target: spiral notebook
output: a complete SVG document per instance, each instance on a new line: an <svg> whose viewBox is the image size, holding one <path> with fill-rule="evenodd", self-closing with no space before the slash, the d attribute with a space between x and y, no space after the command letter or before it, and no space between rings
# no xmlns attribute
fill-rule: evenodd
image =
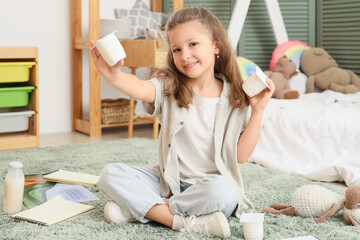
<svg viewBox="0 0 360 240"><path fill-rule="evenodd" d="M15 221L25 221L41 225L48 226L67 220L74 217L91 210L95 207L83 204L69 201L64 199L59 195L52 199L36 207L21 212L13 215L12 218Z"/></svg>
<svg viewBox="0 0 360 240"><path fill-rule="evenodd" d="M53 182L57 182L69 184L75 184L87 186L92 186L97 184L99 180L99 176L94 175L75 172L63 170L59 170L43 176L43 179Z"/></svg>

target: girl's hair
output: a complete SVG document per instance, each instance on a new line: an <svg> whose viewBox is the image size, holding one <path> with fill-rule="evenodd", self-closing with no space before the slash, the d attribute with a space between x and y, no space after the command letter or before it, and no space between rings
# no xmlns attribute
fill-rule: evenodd
<svg viewBox="0 0 360 240"><path fill-rule="evenodd" d="M230 102L233 107L239 107L241 108L249 105L248 99L242 88L243 81L237 64L235 55L229 42L227 33L219 20L210 12L201 7L192 7L190 8L185 8L172 14L167 22L166 29L167 33L177 26L192 21L198 21L211 33L213 41L217 42L219 49L220 49L219 58L215 58L215 63L214 72L223 74L230 83ZM164 69L160 69L156 70L152 73L152 77L162 78L165 82L165 95L177 100L180 107L188 108L188 106L192 101L192 89L186 76L181 73L176 67L174 61L171 49L169 48L167 59L168 66Z"/></svg>

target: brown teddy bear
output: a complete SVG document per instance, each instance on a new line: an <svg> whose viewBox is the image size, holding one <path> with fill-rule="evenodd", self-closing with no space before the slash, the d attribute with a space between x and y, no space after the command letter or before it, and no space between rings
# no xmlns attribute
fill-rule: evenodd
<svg viewBox="0 0 360 240"><path fill-rule="evenodd" d="M317 217L316 223L320 223L325 222L326 219L332 216L342 208L345 222L350 225L357 226L360 222L360 186L352 186L348 188L345 194L345 199L343 196L329 190L319 185L305 185L295 190L292 196L291 205L287 205L276 203L272 204L262 211L266 213L278 214L291 215L295 212L298 216L309 217Z"/></svg>
<svg viewBox="0 0 360 240"><path fill-rule="evenodd" d="M343 69L338 67L338 63L322 48L310 48L303 53L300 63L302 71L308 76L308 79L306 87L306 92L313 92L315 86L323 90L329 89L335 91L345 93L354 93L360 91L360 78L354 73L350 70Z"/></svg>
<svg viewBox="0 0 360 240"><path fill-rule="evenodd" d="M299 97L299 92L294 90L291 90L291 88L288 82L289 79L297 74L296 69L296 64L291 60L285 56L282 56L278 61L275 66L274 65L273 71L265 71L265 74L273 81L275 86L275 90L272 97L274 98L283 99L294 99Z"/></svg>

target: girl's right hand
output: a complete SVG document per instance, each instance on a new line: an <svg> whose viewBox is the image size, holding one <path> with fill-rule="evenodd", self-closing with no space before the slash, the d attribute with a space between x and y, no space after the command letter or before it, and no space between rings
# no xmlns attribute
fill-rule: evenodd
<svg viewBox="0 0 360 240"><path fill-rule="evenodd" d="M108 65L101 55L97 49L98 48L92 48L95 44L96 43L92 40L90 41L91 51L91 55L94 63L96 67L99 72L106 80L111 82L112 81L116 79L116 76L119 71L121 71L121 67L124 65L124 61L123 59L121 60L112 67Z"/></svg>

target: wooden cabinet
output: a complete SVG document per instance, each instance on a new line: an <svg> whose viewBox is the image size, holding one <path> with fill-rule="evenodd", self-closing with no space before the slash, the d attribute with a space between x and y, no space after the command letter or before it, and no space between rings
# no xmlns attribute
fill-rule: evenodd
<svg viewBox="0 0 360 240"><path fill-rule="evenodd" d="M23 148L37 147L39 144L39 88L38 90L39 82L39 77L38 54L38 48L34 47L0 47L0 61L16 62L20 61L25 62L29 61L37 63L30 70L30 79L28 82L24 82L24 85L34 86L35 88L29 95L29 103L27 107L29 110L33 110L35 113L29 119L29 127L27 131L23 132L4 133L0 133L0 150L7 150Z"/></svg>
<svg viewBox="0 0 360 240"><path fill-rule="evenodd" d="M96 137L101 136L101 128L120 126L128 126L128 137L132 137L133 131L133 125L142 124L153 124L153 139L156 139L158 134L158 127L159 123L156 117L142 116L134 116L134 99L130 98L129 111L129 122L117 124L101 124L101 97L100 93L101 87L100 76L93 62L89 58L89 81L90 83L89 120L83 120L82 98L82 51L89 51L90 57L90 39L97 41L100 37L99 0L89 0L89 38L82 38L82 0L70 0L71 8L72 62L72 122L73 130L82 132L87 134L91 137ZM123 40L121 42L124 47L127 57L124 65L130 67L132 74L136 74L136 68L141 67L149 67L151 68L163 66L166 60L166 50L158 40ZM162 11L162 0L152 0L152 8L156 11ZM181 9L183 5L183 0L174 0L174 10Z"/></svg>

